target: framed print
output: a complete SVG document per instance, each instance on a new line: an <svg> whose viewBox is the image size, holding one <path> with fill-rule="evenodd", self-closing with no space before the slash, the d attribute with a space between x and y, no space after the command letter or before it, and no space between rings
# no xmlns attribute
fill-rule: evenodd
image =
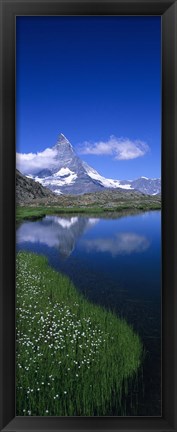
<svg viewBox="0 0 177 432"><path fill-rule="evenodd" d="M17 255L16 276L16 416L95 416L161 416L161 169L161 16L16 16L16 249ZM56 139L51 130L58 130L58 123L64 127Z"/></svg>
<svg viewBox="0 0 177 432"><path fill-rule="evenodd" d="M176 88L177 8L176 1L118 1L113 2L7 1L0 0L2 36L1 55L2 93L1 116L2 120L1 145L1 319L1 430L116 430L177 431L175 403L177 386L176 367L176 240Z"/></svg>

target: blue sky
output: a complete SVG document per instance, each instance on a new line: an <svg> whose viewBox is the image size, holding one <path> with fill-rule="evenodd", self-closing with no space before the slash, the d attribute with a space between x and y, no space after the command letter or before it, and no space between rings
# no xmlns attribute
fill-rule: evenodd
<svg viewBox="0 0 177 432"><path fill-rule="evenodd" d="M107 178L132 179L141 176L160 177L161 172L161 17L61 17L23 17L16 17L16 149L18 153L36 153L53 146L61 132L67 137L81 158Z"/></svg>

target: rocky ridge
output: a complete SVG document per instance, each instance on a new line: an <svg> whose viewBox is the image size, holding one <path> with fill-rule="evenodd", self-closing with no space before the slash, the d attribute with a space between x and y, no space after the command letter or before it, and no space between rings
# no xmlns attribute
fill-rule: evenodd
<svg viewBox="0 0 177 432"><path fill-rule="evenodd" d="M54 198L54 194L48 189L44 187L38 182L37 182L30 178L28 178L21 173L17 170L16 171L16 198L17 204L23 204L32 203L34 199L35 201L39 199L52 199Z"/></svg>

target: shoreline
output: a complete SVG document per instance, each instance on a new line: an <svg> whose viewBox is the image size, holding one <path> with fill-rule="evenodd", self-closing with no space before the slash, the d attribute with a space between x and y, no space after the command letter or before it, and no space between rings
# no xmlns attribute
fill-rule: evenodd
<svg viewBox="0 0 177 432"><path fill-rule="evenodd" d="M101 217L119 217L128 215L132 215L144 212L151 211L157 211L161 210L161 205L157 204L155 205L153 204L149 206L144 205L140 205L135 207L125 206L127 205L108 208L108 207L102 208L104 207L69 207L47 206L16 206L16 223L25 220L36 220L44 217L47 215L54 215L58 216L63 215L63 216L74 215L78 215L93 216L97 215Z"/></svg>
<svg viewBox="0 0 177 432"><path fill-rule="evenodd" d="M19 416L30 411L30 415L76 415L105 415L113 409L120 415L124 415L121 400L133 391L132 385L143 362L145 353L143 345L139 336L127 322L110 311L106 311L103 307L91 303L80 293L70 279L52 268L45 257L37 254L22 251L17 254L17 374L17 411ZM20 373L21 368L26 371L24 375ZM77 398L73 397L77 393Z"/></svg>

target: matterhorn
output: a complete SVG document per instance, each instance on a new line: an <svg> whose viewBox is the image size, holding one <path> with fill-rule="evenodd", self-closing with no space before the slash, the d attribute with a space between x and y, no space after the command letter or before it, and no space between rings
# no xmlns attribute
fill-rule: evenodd
<svg viewBox="0 0 177 432"><path fill-rule="evenodd" d="M124 189L125 193L128 190L136 190L145 194L154 195L160 193L161 184L160 179L151 179L144 177L134 180L120 180L108 179L102 176L94 169L87 164L87 163L80 159L72 145L62 132L58 137L56 144L51 149L53 153L53 165L37 171L35 174L28 173L29 176L57 194L65 194L78 195L86 193L98 192L103 190L106 188L117 188Z"/></svg>

